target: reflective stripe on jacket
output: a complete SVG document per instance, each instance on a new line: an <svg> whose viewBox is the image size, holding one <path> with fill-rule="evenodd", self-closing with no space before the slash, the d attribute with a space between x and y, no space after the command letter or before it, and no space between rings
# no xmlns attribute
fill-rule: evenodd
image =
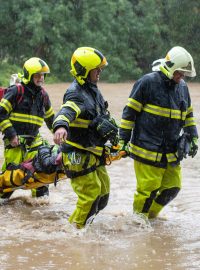
<svg viewBox="0 0 200 270"><path fill-rule="evenodd" d="M147 163L160 165L163 159L163 154L165 154L165 162L173 162L177 160L176 154L177 150L176 145L182 129L193 137L198 137L195 120L193 116L193 111L190 96L187 85L182 79L178 85L172 80L167 79L161 72L153 72L144 76L135 83L123 112L120 128L120 138L127 142L130 141L130 152L132 157L136 159Z"/></svg>
<svg viewBox="0 0 200 270"><path fill-rule="evenodd" d="M51 131L54 116L54 112L47 92L43 89L36 87L33 90L33 86L23 84L24 90L22 98L20 99L20 103L17 102L18 89L15 85L9 88L8 89L0 103L0 129L3 134L5 134L5 138L9 139L17 135L28 135L35 136L39 133L39 128L42 127L44 120Z"/></svg>
<svg viewBox="0 0 200 270"><path fill-rule="evenodd" d="M89 127L91 123L97 116L106 115L107 113L107 103L98 89L94 84L90 83L86 83L82 86L78 84L76 79L71 85L64 95L63 104L61 108L54 121L53 126L54 131L60 127L65 127L68 133L66 144L72 148L76 148L84 150L89 151L101 157L103 149L104 142L97 132L96 132Z"/></svg>

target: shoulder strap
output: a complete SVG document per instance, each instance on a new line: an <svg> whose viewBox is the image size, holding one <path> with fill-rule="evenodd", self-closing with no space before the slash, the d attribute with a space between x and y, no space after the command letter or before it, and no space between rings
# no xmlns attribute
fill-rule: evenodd
<svg viewBox="0 0 200 270"><path fill-rule="evenodd" d="M6 88L0 88L0 101L2 99L6 91Z"/></svg>
<svg viewBox="0 0 200 270"><path fill-rule="evenodd" d="M24 91L24 86L21 84L16 84L18 92L17 93L17 101L18 105L23 99Z"/></svg>
<svg viewBox="0 0 200 270"><path fill-rule="evenodd" d="M46 92L44 88L42 86L41 92L43 97L44 105L44 106L48 104L48 97Z"/></svg>

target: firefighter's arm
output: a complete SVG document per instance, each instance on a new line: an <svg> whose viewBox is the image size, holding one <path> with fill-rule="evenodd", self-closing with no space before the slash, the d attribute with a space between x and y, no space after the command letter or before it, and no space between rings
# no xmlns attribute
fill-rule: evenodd
<svg viewBox="0 0 200 270"><path fill-rule="evenodd" d="M52 124L53 126L53 122L55 115L48 93L45 90L44 95L44 103L45 113L44 120L47 126L50 131L53 131Z"/></svg>
<svg viewBox="0 0 200 270"><path fill-rule="evenodd" d="M18 87L14 86L10 88L9 88L3 98L1 99L0 104L0 129L3 134L10 140L14 138L17 134L9 118L12 111L15 106L17 93L17 88Z"/></svg>
<svg viewBox="0 0 200 270"><path fill-rule="evenodd" d="M67 139L67 133L68 135L67 130L63 127L59 127L55 132L54 134L54 138L53 139L55 143L59 145L64 141Z"/></svg>
<svg viewBox="0 0 200 270"><path fill-rule="evenodd" d="M143 106L141 100L140 102L139 94L137 88L135 91L136 86L134 86L132 91L128 99L126 106L124 107L122 116L120 124L119 134L120 140L122 140L126 143L128 143L130 140L132 132L135 126L135 123L137 116L141 111Z"/></svg>
<svg viewBox="0 0 200 270"><path fill-rule="evenodd" d="M129 155L129 142L131 137L132 131L134 128L135 124L135 114L131 115L132 112L129 112L131 109L126 106L123 113L120 125L119 134L119 153L120 151L124 151L126 152L126 156ZM127 120L130 119L131 119L131 120Z"/></svg>
<svg viewBox="0 0 200 270"><path fill-rule="evenodd" d="M134 85L127 102L126 106L124 107L122 116L120 124L119 134L120 142L119 140L120 149L121 151L125 151L128 155L129 154L128 145L131 137L132 131L133 131L135 127L135 123L138 116L141 112L143 107L146 102L147 96L148 96L147 92L148 88L148 79L146 78L141 78L141 79L137 81Z"/></svg>
<svg viewBox="0 0 200 270"><path fill-rule="evenodd" d="M54 122L53 121L54 141L55 143L59 144L63 141L67 139L67 134L69 127L70 123L72 122L81 114L83 106L82 105L83 102L81 100L77 100L77 98L66 94L64 98L64 102L60 110L56 116Z"/></svg>
<svg viewBox="0 0 200 270"><path fill-rule="evenodd" d="M191 102L190 95L188 98L188 102L189 106L187 110L186 115L185 123L183 128L185 133L189 134L189 138L190 144L189 154L188 155L193 157L197 154L198 148L198 132L197 130L195 118L193 112L193 108Z"/></svg>

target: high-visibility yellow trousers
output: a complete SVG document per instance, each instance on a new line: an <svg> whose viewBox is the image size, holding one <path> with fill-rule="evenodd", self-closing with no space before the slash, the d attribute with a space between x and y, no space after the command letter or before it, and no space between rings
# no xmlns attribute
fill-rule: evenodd
<svg viewBox="0 0 200 270"><path fill-rule="evenodd" d="M145 164L134 160L134 168L137 182L136 191L134 195L134 199L133 206L134 212L138 213L142 213L148 217L148 218L152 218L156 217L163 208L166 205L176 197L181 188L181 179L182 181L181 173L181 169L180 165L172 166L168 163L167 168L161 168Z"/></svg>
<svg viewBox="0 0 200 270"><path fill-rule="evenodd" d="M37 153L39 145L40 146L47 143L46 140L43 139L40 134L38 134L33 141L30 146L26 145L25 142L26 142L24 138L24 143L22 143L18 146L13 148L12 147L8 147L9 143L10 142L6 139L4 143L5 144L4 155L4 162L2 167L2 171L5 171L8 164L12 163L19 164L25 160L32 159ZM19 139L22 140L23 140L23 138Z"/></svg>
<svg viewBox="0 0 200 270"><path fill-rule="evenodd" d="M104 165L99 165L99 160L96 156L91 153L83 152L73 152L75 156L69 153L67 154L63 154L63 161L65 168L72 172L79 172L81 173L84 169L88 170L97 164L97 167L84 175L78 176L71 179L71 184L74 191L78 197L76 208L72 214L69 218L69 222L75 224L77 228L81 228L85 226L87 222L91 223L95 215L106 206L108 201L110 189L110 180L106 169Z"/></svg>

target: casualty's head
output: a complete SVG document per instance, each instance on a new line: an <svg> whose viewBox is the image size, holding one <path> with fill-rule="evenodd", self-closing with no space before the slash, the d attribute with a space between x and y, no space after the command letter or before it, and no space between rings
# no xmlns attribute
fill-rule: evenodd
<svg viewBox="0 0 200 270"><path fill-rule="evenodd" d="M192 57L189 52L182 47L178 46L177 46L175 47L174 47L169 51L164 59L159 59L153 62L152 66L152 70L155 71L160 71L164 73L169 79L173 79L173 80L178 83L184 76L192 77L196 77L196 72L194 66L194 62Z"/></svg>
<svg viewBox="0 0 200 270"><path fill-rule="evenodd" d="M32 57L25 62L23 68L23 74L21 75L22 81L24 84L28 84L29 82L33 83L37 86L41 86L44 82L45 76L47 73L50 73L50 70L47 64L44 60L41 59L36 57Z"/></svg>
<svg viewBox="0 0 200 270"><path fill-rule="evenodd" d="M103 67L104 67L108 64L106 59L104 55L99 51L93 48L89 47L81 47L77 49L76 49L72 56L71 61L71 74L75 77L79 84L83 85L87 80L92 82L96 84L98 82L100 73Z"/></svg>

